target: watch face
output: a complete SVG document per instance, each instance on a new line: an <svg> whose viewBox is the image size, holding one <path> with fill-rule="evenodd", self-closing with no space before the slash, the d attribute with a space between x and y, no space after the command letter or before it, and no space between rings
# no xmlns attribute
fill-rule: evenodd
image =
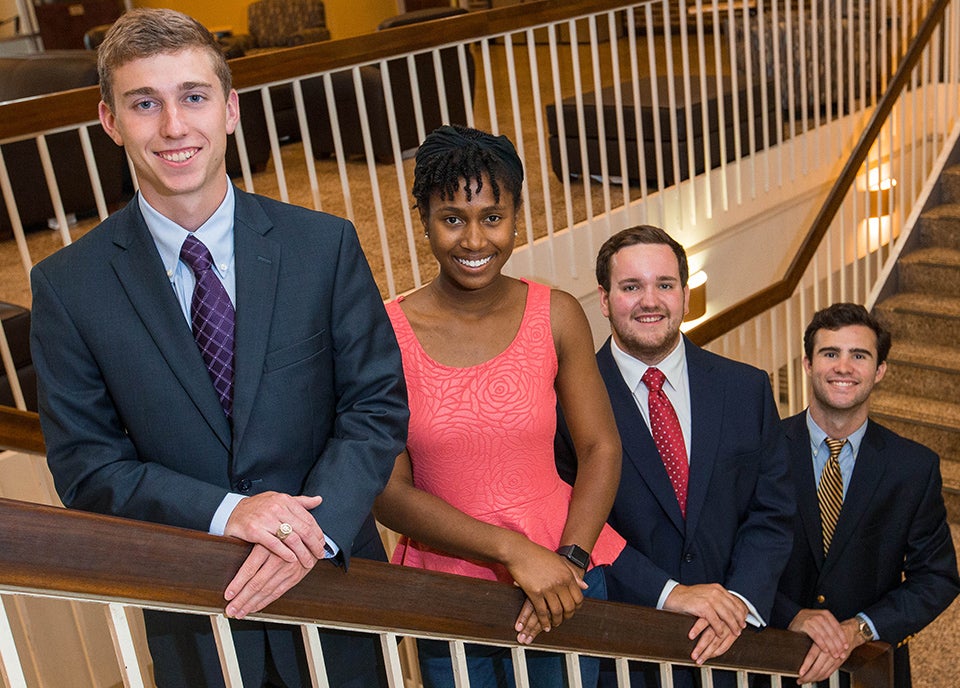
<svg viewBox="0 0 960 688"><path fill-rule="evenodd" d="M579 567L586 570L589 565L589 554L579 546L575 545L567 545L558 549L557 552Z"/></svg>

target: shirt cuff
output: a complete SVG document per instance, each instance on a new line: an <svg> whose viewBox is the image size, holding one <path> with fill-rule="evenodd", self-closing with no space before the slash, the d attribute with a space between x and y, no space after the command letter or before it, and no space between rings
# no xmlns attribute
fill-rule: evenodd
<svg viewBox="0 0 960 688"><path fill-rule="evenodd" d="M332 539L325 535L325 542L324 546L325 550L325 559L330 559L335 558L339 554L340 548Z"/></svg>
<svg viewBox="0 0 960 688"><path fill-rule="evenodd" d="M243 495L228 492L215 512L209 527L209 534L220 536L224 535L225 529L230 516L235 508L241 500L247 498Z"/></svg>
<svg viewBox="0 0 960 688"><path fill-rule="evenodd" d="M758 628L763 628L766 624L766 623L759 614L753 604L743 596L736 592L731 590L727 591L741 600L748 607L747 623Z"/></svg>
<svg viewBox="0 0 960 688"><path fill-rule="evenodd" d="M880 640L879 635L875 626L873 622L866 614L861 612L862 613L857 614L856 618L864 621L870 628L872 632L873 637L873 641Z"/></svg>
<svg viewBox="0 0 960 688"><path fill-rule="evenodd" d="M662 610L669 595L679 584L677 581L670 579L664 586L657 603L657 609Z"/></svg>

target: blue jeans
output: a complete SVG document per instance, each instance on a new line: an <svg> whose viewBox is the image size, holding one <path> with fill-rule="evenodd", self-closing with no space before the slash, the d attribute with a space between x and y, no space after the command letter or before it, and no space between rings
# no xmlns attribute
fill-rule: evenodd
<svg viewBox="0 0 960 688"><path fill-rule="evenodd" d="M466 658L471 688L515 688L515 684L511 653L509 648L473 644L465 644ZM455 688L449 645L447 641L417 639L420 667L424 688ZM543 651L527 650L525 654L529 680L531 688L563 688L568 685L563 655ZM595 567L585 574L584 581L590 586L584 594L588 598L606 600L607 596L603 567ZM594 688L597 684L599 669L599 658L580 656L581 677L584 688Z"/></svg>

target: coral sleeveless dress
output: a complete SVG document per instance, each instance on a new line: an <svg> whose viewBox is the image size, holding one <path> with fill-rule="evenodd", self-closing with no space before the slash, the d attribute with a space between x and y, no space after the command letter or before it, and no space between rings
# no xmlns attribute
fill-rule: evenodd
<svg viewBox="0 0 960 688"><path fill-rule="evenodd" d="M415 486L438 497L476 519L522 533L531 540L551 550L558 548L573 489L556 474L553 443L556 426L556 398L554 384L558 366L550 319L550 287L524 280L527 285L526 305L518 333L507 349L489 361L466 368L447 367L436 362L425 353L400 307L401 298L386 305L401 349L409 400L410 418L407 448L410 456ZM498 564L460 559L404 537L393 554L393 563L485 579L513 582L505 567ZM612 563L623 548L624 540L608 525L604 526L590 557L592 566Z"/></svg>

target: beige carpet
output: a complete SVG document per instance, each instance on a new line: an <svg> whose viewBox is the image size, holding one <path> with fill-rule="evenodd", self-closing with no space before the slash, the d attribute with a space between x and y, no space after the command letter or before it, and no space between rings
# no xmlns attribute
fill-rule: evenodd
<svg viewBox="0 0 960 688"><path fill-rule="evenodd" d="M953 604L932 624L922 631L911 643L911 662L914 688L946 688L960 685L960 680L955 675L960 667L960 600L955 600ZM955 524L951 526L955 548L960 549L960 527Z"/></svg>

